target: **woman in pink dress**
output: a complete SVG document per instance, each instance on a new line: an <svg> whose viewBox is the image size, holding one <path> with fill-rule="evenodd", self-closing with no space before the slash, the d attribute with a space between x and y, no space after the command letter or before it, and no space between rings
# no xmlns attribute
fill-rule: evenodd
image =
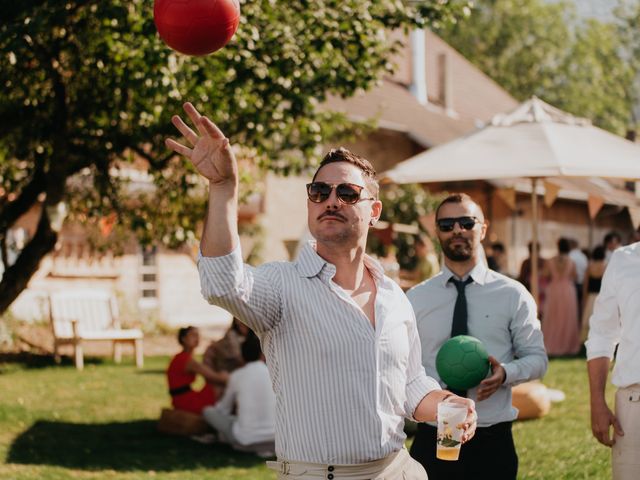
<svg viewBox="0 0 640 480"><path fill-rule="evenodd" d="M546 292L542 325L545 346L548 355L553 356L576 355L580 349L580 336L578 318L577 292L575 285L576 272L575 265L569 257L570 245L567 239L561 237L558 241L558 248L559 254L547 262L545 268L545 273L550 279Z"/></svg>

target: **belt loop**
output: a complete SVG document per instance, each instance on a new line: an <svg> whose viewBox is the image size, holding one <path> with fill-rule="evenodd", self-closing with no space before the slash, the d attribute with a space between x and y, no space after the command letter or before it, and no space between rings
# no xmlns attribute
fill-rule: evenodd
<svg viewBox="0 0 640 480"><path fill-rule="evenodd" d="M288 475L290 471L290 467L289 462L285 461L284 461L282 462L281 463L281 473L285 475Z"/></svg>

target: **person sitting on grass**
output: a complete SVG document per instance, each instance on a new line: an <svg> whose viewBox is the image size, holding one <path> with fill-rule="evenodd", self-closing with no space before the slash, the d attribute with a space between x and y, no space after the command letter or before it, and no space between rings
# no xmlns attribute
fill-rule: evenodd
<svg viewBox="0 0 640 480"><path fill-rule="evenodd" d="M254 452L263 457L269 457L274 456L275 446L275 405L276 401L267 367L261 349L260 342L256 335L250 332L242 345L241 350L245 365L231 373L224 395L214 407L207 407L202 411L205 419L218 433L218 440L225 443L229 443L233 448L243 451Z"/></svg>
<svg viewBox="0 0 640 480"><path fill-rule="evenodd" d="M217 397L213 385L225 385L229 377L228 373L223 371L215 371L199 362L193 358L193 353L199 342L199 330L195 327L189 326L180 329L178 333L178 341L183 348L182 352L175 355L171 361L167 370L167 378L173 407L177 409L200 415L204 407L216 404ZM192 390L191 384L195 381L197 373L202 375L207 382L199 391Z"/></svg>
<svg viewBox="0 0 640 480"><path fill-rule="evenodd" d="M222 338L213 342L208 346L203 355L203 363L214 370L223 370L228 372L232 372L244 364L241 353L241 346L249 332L249 328L234 317L231 325Z"/></svg>

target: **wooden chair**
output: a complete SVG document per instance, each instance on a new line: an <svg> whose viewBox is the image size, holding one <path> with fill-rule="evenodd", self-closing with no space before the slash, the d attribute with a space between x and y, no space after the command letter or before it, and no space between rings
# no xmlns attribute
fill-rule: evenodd
<svg viewBox="0 0 640 480"><path fill-rule="evenodd" d="M124 342L134 346L136 366L140 369L143 365L143 332L138 329L121 329L118 317L117 303L113 295L106 290L78 290L63 291L52 293L49 297L49 310L54 339L54 354L56 362L60 362L59 346L67 344L73 345L76 369L82 370L84 365L83 343L90 341L111 341L113 346L113 358L116 363L120 363L122 354L121 347Z"/></svg>

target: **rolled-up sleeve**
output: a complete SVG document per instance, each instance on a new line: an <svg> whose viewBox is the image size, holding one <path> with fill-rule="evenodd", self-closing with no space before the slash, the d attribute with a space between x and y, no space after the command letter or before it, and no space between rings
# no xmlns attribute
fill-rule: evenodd
<svg viewBox="0 0 640 480"><path fill-rule="evenodd" d="M259 267L253 267L243 263L239 245L235 250L226 255L218 257L205 257L200 253L198 257L198 267L200 278L202 295L210 303L221 307L227 310L257 333L263 332L273 328L279 323L281 316L281 308L282 277L277 263L264 264Z"/></svg>
<svg viewBox="0 0 640 480"><path fill-rule="evenodd" d="M405 414L406 417L415 421L414 414L417 407L425 396L435 390L441 390L439 383L431 377L427 376L421 361L422 356L421 351L421 345L417 330L415 318L412 318L408 331L409 343L409 352L407 370Z"/></svg>
<svg viewBox="0 0 640 480"><path fill-rule="evenodd" d="M540 322L537 317L537 307L532 295L522 287L518 289L517 293L514 298L515 304L515 313L510 324L510 331L515 359L502 365L506 372L505 384L513 386L526 381L540 378L545 374L548 367L548 357L546 353Z"/></svg>
<svg viewBox="0 0 640 480"><path fill-rule="evenodd" d="M616 273L617 264L622 258L614 252L602 278L601 289L594 304L593 312L589 320L589 332L587 341L585 343L587 354L587 360L600 357L607 357L612 360L616 346L619 342L621 329L620 316L616 297L617 287Z"/></svg>

